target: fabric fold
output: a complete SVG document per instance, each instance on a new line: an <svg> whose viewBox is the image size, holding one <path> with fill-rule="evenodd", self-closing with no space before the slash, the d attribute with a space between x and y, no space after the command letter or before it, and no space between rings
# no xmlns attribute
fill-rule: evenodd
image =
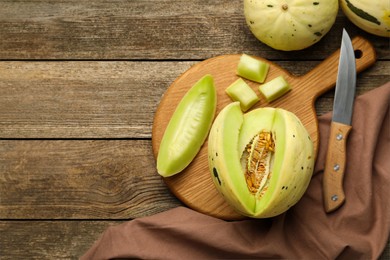
<svg viewBox="0 0 390 260"><path fill-rule="evenodd" d="M390 227L390 116L390 82L356 98L352 122L353 128L347 141L347 164L344 182L346 201L341 208L330 214L324 213L322 197L322 177L329 134L329 127L331 119L331 112L319 117L320 147L313 177L308 189L302 199L286 213L270 219L249 219L238 221L225 221L202 214L185 207L180 207L151 216L135 219L116 226L109 227L81 259L104 259L127 258L158 259L219 259L223 258L238 259L267 259L271 258L288 259L377 259L384 249L389 238Z"/></svg>

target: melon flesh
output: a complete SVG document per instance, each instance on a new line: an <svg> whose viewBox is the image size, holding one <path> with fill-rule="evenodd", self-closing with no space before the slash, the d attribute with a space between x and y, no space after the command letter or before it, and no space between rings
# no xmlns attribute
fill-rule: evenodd
<svg viewBox="0 0 390 260"><path fill-rule="evenodd" d="M209 157L209 166L215 186L229 204L240 213L246 216L257 218L264 218L276 216L284 212L299 201L308 187L312 175L314 163L314 151L313 144L305 128L296 116L291 112L277 108L258 108L246 114L242 113L238 103L232 103L224 108L215 120L210 132L208 147ZM271 134L274 145L273 151L268 154L266 162L266 169L259 189L254 191L249 188L246 165L256 156L248 155L248 148L253 140L263 131Z"/></svg>

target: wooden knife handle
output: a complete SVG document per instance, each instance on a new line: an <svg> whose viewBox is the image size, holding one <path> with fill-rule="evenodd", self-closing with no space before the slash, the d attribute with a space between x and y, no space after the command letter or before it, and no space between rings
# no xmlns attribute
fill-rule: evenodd
<svg viewBox="0 0 390 260"><path fill-rule="evenodd" d="M346 163L346 144L348 135L352 127L349 125L342 124L337 122L332 122L331 125L329 140L327 154L325 168L323 178L323 189L324 207L326 212L331 212L339 208L343 204L345 200L345 196L343 188L343 182Z"/></svg>
<svg viewBox="0 0 390 260"><path fill-rule="evenodd" d="M312 100L316 100L320 96L334 87L337 80L338 70L338 65L340 53L340 49L336 51L310 71L301 77L301 83L309 85L305 87L305 93L313 96ZM353 47L355 51L356 61L356 69L357 73L358 73L366 69L375 63L376 59L376 52L373 44L364 38L359 36L355 36L352 40ZM324 75L328 75L325 78Z"/></svg>

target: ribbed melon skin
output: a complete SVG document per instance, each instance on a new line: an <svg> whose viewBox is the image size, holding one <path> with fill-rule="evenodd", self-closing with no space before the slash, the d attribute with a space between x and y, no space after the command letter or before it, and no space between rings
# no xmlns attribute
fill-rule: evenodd
<svg viewBox="0 0 390 260"><path fill-rule="evenodd" d="M244 0L244 13L247 24L254 36L262 42L271 47L278 50L289 51L300 50L309 47L322 39L329 31L335 22L339 7L338 0L270 0L266 1L262 0Z"/></svg>

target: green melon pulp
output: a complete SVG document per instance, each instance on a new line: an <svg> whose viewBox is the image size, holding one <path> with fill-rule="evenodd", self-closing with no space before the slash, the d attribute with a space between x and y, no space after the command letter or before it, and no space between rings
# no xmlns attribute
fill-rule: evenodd
<svg viewBox="0 0 390 260"><path fill-rule="evenodd" d="M244 117L244 123L240 132L239 150L242 151L242 146L246 145L256 135L263 130L265 130L273 133L274 139L278 141L275 142L275 153L271 155L272 167L269 169L271 177L267 186L267 190L262 194L263 190L258 190L254 196L257 198L253 210L255 213L263 210L268 204L271 199L275 189L282 163L284 159L285 151L285 126L278 110L271 108L265 108L263 109L257 109L247 113Z"/></svg>
<svg viewBox="0 0 390 260"><path fill-rule="evenodd" d="M209 155L214 163L212 167L213 174L218 174L218 180L213 179L218 187L223 190L222 193L227 197L229 201L233 201L240 206L236 209L241 212L251 212L252 215L255 205L255 198L251 196L247 188L240 161L241 154L238 152L237 146L240 130L243 120L243 116L239 102L234 102L229 105L219 114L214 123L210 132L209 142L214 142L215 146L219 146L218 152L215 150L209 151ZM228 171L231 172L240 173L230 175L229 178L225 178L220 174ZM222 160L225 158L229 158L231 160Z"/></svg>
<svg viewBox="0 0 390 260"><path fill-rule="evenodd" d="M217 99L216 89L214 84L214 80L212 76L207 74L195 83L185 94L177 106L164 132L160 145L157 158L157 170L160 175L164 177L168 177L176 174L182 171L190 164L197 154L206 139L212 124L216 109Z"/></svg>
<svg viewBox="0 0 390 260"><path fill-rule="evenodd" d="M209 161L210 169L218 175L218 180L213 178L217 188L228 202L238 211L245 215L258 218L275 216L285 211L297 202L305 191L311 178L314 162L313 145L305 128L294 114L283 109L263 108L256 109L246 114L241 113L238 101L223 109L213 124L209 139ZM272 134L275 147L269 151L264 162L267 166L265 171L259 171L257 182L254 190L251 182L247 180L248 174L246 174L248 162L252 158L253 142L263 130Z"/></svg>

